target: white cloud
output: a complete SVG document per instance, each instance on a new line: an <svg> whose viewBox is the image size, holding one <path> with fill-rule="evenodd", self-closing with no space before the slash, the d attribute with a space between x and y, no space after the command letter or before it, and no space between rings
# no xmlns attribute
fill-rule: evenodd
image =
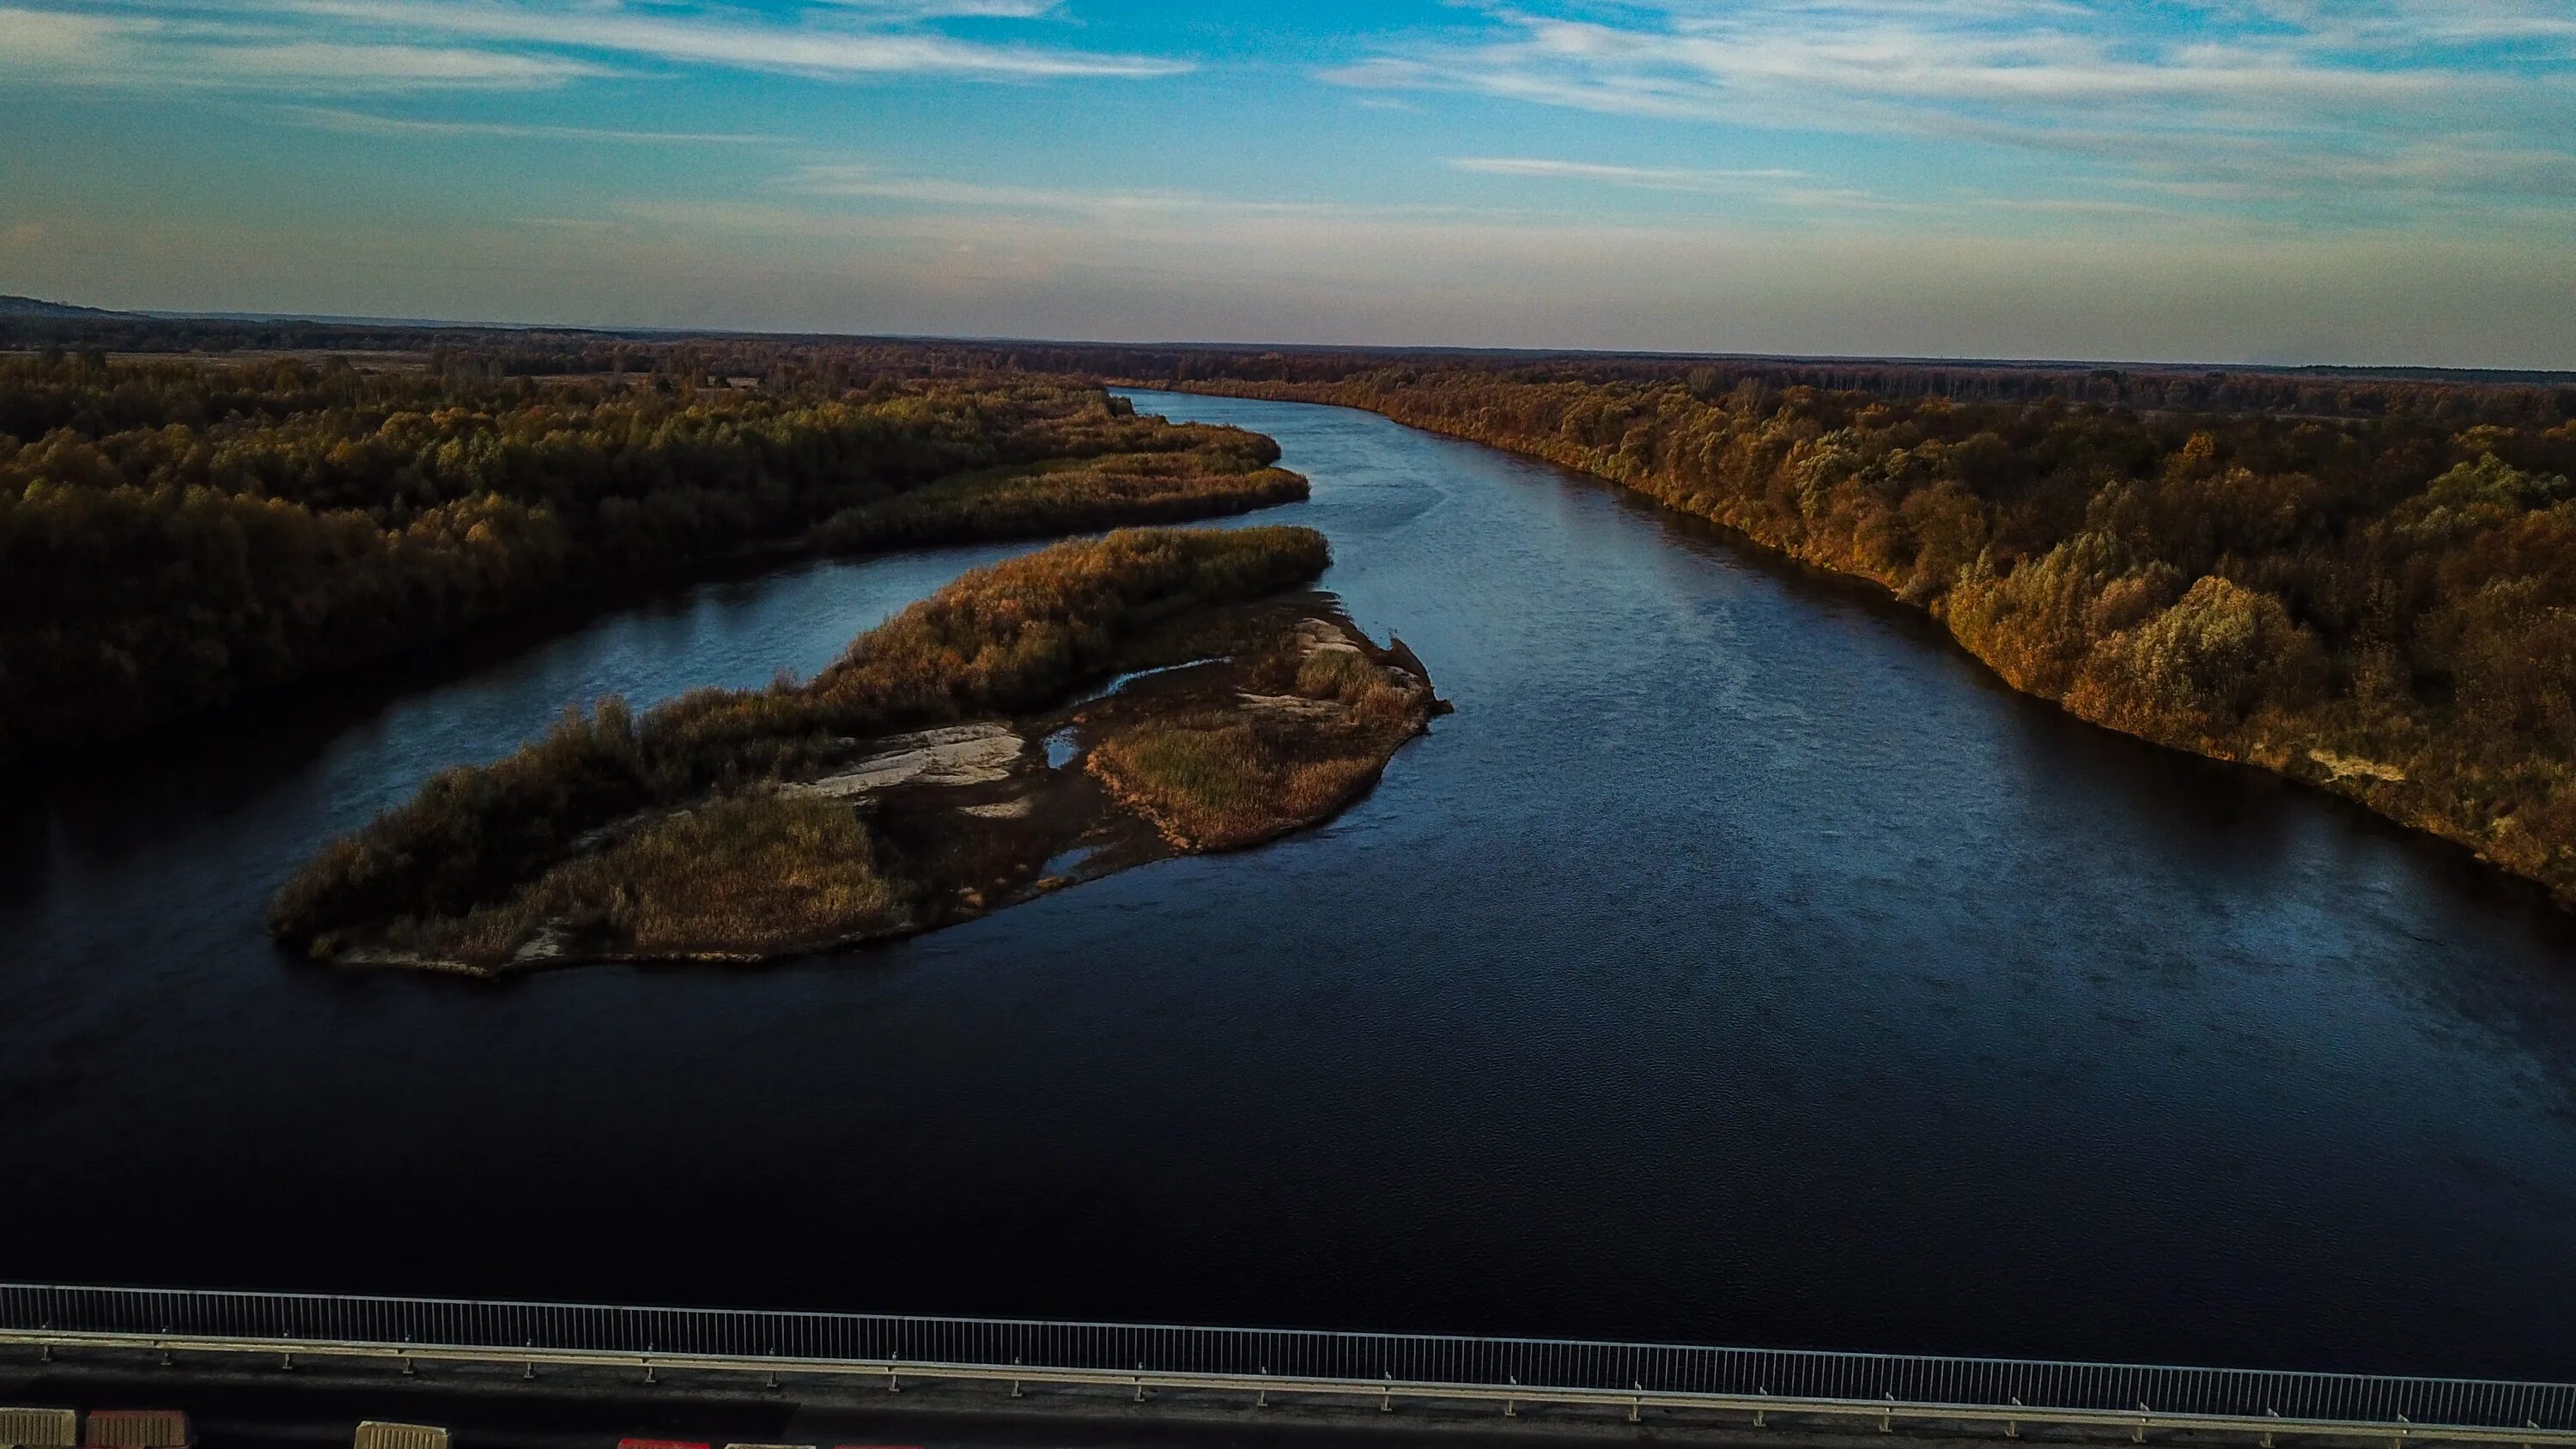
<svg viewBox="0 0 2576 1449"><path fill-rule="evenodd" d="M915 204L914 210L957 212L994 211L1067 214L1097 219L1183 214L1247 217L1409 217L1501 215L1495 210L1431 204L1364 205L1324 200L1254 199L1178 190L1091 189L1003 184L897 173L859 162L804 165L784 180L782 189L807 197L876 200Z"/></svg>
<svg viewBox="0 0 2576 1449"><path fill-rule="evenodd" d="M878 15L911 19L979 18L1034 19L1053 13L1058 8L1051 0L821 0L825 3Z"/></svg>
<svg viewBox="0 0 2576 1449"><path fill-rule="evenodd" d="M2068 177L2091 190L2119 183L2237 190L2236 204L2300 202L2318 215L2427 208L2443 200L2530 206L2565 198L2576 159L2576 18L2557 0L2213 0L2152 8L2061 0L1741 0L1724 4L1675 1L1584 18L1494 12L1481 39L1410 45L1323 72L1325 81L1373 92L1462 91L1606 113L1737 124L1786 131L1874 134L1936 145L2001 146L2074 158L2090 169ZM1654 185L1652 168L1632 168L1631 184Z"/></svg>
<svg viewBox="0 0 2576 1449"><path fill-rule="evenodd" d="M0 35L7 36L8 45L0 50L0 64L21 67L73 64L85 55L116 42L122 26L104 17L0 6Z"/></svg>
<svg viewBox="0 0 2576 1449"><path fill-rule="evenodd" d="M1600 182L1642 189L1676 191L1735 191L1749 182L1794 180L1804 173L1787 168L1709 169L1651 167L1524 157L1456 157L1446 162L1451 168L1478 174Z"/></svg>
<svg viewBox="0 0 2576 1449"><path fill-rule="evenodd" d="M594 51L676 63L837 76L927 73L1012 78L1161 76L1187 71L1190 63L1170 59L962 41L919 28L835 25L809 16L800 24L779 24L738 18L738 12L647 13L616 7L540 4L508 8L453 0L271 0L277 9L323 19L482 40Z"/></svg>
<svg viewBox="0 0 2576 1449"><path fill-rule="evenodd" d="M309 37L265 27L246 27L123 13L92 14L0 6L0 76L89 84L188 89L281 89L334 93L436 89L524 89L601 73L598 66L566 57L516 54L448 44L401 43L393 40Z"/></svg>
<svg viewBox="0 0 2576 1449"><path fill-rule="evenodd" d="M996 80L1166 76L1191 69L1182 59L969 41L940 33L934 22L952 17L1033 18L1052 8L1035 0L828 0L777 21L713 2L641 7L616 0L532 0L510 5L470 0L62 0L55 7L0 6L0 76L139 88L220 86L310 94L416 89L531 88L640 67L773 71L836 80L921 74Z"/></svg>
<svg viewBox="0 0 2576 1449"><path fill-rule="evenodd" d="M320 106L286 106L281 112L301 125L346 134L384 137L537 139L621 144L724 145L775 144L777 138L747 133L656 132L554 125L432 120L390 117Z"/></svg>

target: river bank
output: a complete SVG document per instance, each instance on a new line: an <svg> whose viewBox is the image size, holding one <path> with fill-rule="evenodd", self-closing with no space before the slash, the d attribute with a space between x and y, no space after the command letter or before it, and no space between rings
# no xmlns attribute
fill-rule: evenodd
<svg viewBox="0 0 2576 1449"><path fill-rule="evenodd" d="M2349 800L2392 822L2463 848L2487 866L2539 884L2563 910L2576 907L2576 799L2548 751L2506 762L2465 760L2445 751L2436 725L2395 703L2387 685L2367 702L2226 708L2228 692L2275 687L2312 696L2327 666L2312 638L2284 615L2277 600L2212 573L2193 581L2162 565L2141 569L2089 535L2004 573L1982 552L1985 524L1969 526L1964 550L1929 572L1921 555L1875 566L1855 555L1854 524L1835 509L1840 530L1775 527L1783 514L1654 466L1651 450L1499 424L1491 411L1462 416L1455 400L1339 383L1217 382L1141 383L1192 394L1318 403L1359 408L1429 432L1497 447L1594 477L1661 506L1720 525L1749 544L1870 585L1939 622L1950 638L2014 689L2048 701L2087 723L2215 761L2252 766ZM2107 642L2127 649L2075 663L2064 638L2034 637L2041 630L2064 631L2071 598L2073 611L2126 629ZM1782 444L1782 472L1796 471L1812 438ZM1934 491L1927 513L1959 507ZM2475 505L2467 484L2447 504ZM1796 490L1811 499L1822 490L1811 478ZM2398 667L2381 657L2366 666L2384 671ZM2142 684L2133 675L2166 675Z"/></svg>

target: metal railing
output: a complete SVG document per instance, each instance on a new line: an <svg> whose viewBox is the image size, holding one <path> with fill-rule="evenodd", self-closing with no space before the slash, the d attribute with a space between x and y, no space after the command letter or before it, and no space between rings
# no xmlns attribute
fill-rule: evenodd
<svg viewBox="0 0 2576 1449"><path fill-rule="evenodd" d="M2402 1439L2467 1429L2471 1438L2576 1444L2576 1384L1508 1338L431 1299L0 1284L0 1341L300 1353L359 1353L528 1364L577 1362L878 1372L888 1375L1131 1384L1294 1388L1376 1395L1602 1403L1764 1409L2006 1421L2270 1429L2370 1428Z"/></svg>

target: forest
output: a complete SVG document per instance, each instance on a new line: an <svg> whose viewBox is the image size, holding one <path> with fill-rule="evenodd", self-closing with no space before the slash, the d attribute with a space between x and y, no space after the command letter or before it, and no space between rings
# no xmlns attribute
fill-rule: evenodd
<svg viewBox="0 0 2576 1449"><path fill-rule="evenodd" d="M766 548L859 549L1203 517L1303 496L1267 439L1132 418L1102 380L1347 405L1594 473L1818 566L1871 580L1930 613L2009 682L2112 729L2305 778L2468 847L2576 903L2576 386L2569 379L2357 371L1167 347L365 329L60 320L44 324L75 345L0 360L0 754L123 733L253 688L383 652L601 581ZM362 344L408 349L403 367L258 349ZM218 358L110 360L107 344L218 348Z"/></svg>
<svg viewBox="0 0 2576 1449"><path fill-rule="evenodd" d="M528 369L565 360L551 352L431 350L409 365L358 367L348 357L128 358L51 349L0 358L0 760L120 737L255 690L416 646L490 619L617 582L760 552L1056 533L1232 512L1304 496L1305 481L1275 468L1276 446L1250 433L1143 418L1087 381L888 365L880 352L829 358L619 345L596 372L540 377Z"/></svg>
<svg viewBox="0 0 2576 1449"><path fill-rule="evenodd" d="M2031 401L1976 401L1738 380L1719 391L1708 377L1549 377L1558 370L1406 364L1314 383L1219 377L1168 380L1205 391L1345 404L1599 475L1817 566L1871 580L1933 615L2008 682L2101 725L2216 758L2249 762L2333 789L2403 823L2440 834L2576 903L2576 486L2576 422L2550 389L2372 383L2340 415L2155 409L2048 394Z"/></svg>

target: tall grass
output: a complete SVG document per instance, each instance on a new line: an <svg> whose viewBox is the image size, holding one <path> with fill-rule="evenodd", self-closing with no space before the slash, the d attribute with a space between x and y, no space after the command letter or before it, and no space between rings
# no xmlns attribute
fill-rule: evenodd
<svg viewBox="0 0 2576 1449"><path fill-rule="evenodd" d="M1342 707L1323 711L1280 709L1205 714L1142 724L1098 744L1086 766L1121 804L1146 817L1173 846L1193 850L1231 849L1258 843L1329 816L1374 782L1394 748L1422 728L1434 704L1429 684L1401 682L1400 675L1354 648L1325 648L1309 653L1294 669L1296 694Z"/></svg>
<svg viewBox="0 0 2576 1449"><path fill-rule="evenodd" d="M474 908L464 916L402 923L388 937L391 948L488 968L507 963L523 944L558 922L577 946L603 941L640 957L769 954L879 934L906 922L917 889L886 869L866 825L844 804L763 794L721 799L652 821L604 850L562 861L505 901Z"/></svg>

